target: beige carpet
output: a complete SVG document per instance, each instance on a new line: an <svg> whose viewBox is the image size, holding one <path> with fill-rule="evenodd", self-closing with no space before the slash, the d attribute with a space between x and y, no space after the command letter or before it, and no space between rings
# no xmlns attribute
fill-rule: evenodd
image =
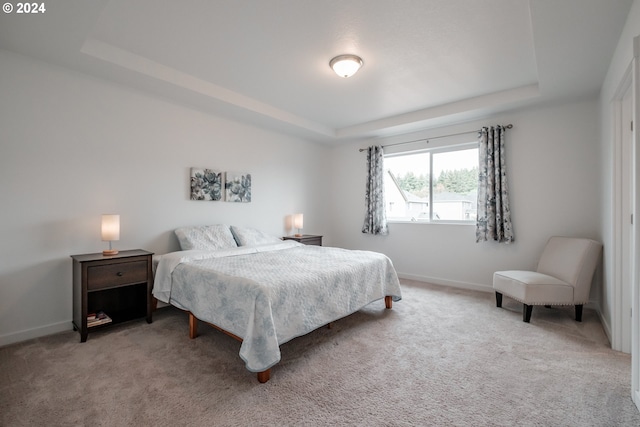
<svg viewBox="0 0 640 427"><path fill-rule="evenodd" d="M403 280L403 300L394 304L393 310L385 310L382 300L334 324L333 329L323 328L281 346L282 362L272 369L271 381L260 385L238 357L239 342L201 323L199 338L189 340L186 314L167 307L155 313L153 325L140 320L89 335L88 341L80 345L78 333L70 332L0 348L0 426L54 426L271 426L278 425L449 426L640 426L640 415L630 399L630 356L611 350L595 313L585 309L583 323L574 322L571 308L534 308L531 324L522 323L520 305L505 298L505 309L496 309L493 295L417 284Z"/></svg>

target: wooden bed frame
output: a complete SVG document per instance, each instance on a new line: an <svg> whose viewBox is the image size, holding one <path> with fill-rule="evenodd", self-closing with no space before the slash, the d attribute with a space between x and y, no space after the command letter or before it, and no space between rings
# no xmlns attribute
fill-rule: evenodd
<svg viewBox="0 0 640 427"><path fill-rule="evenodd" d="M198 319L190 312L188 312L189 318L189 335L190 339L195 339L198 334L197 330L198 324ZM270 369L265 370L257 373L257 378L260 383L266 383L270 378ZM241 342L243 341L241 338L213 324L202 321L205 323L216 329L237 340ZM384 300L386 309L392 309L392 296L385 296ZM328 325L329 329L331 326L330 322Z"/></svg>

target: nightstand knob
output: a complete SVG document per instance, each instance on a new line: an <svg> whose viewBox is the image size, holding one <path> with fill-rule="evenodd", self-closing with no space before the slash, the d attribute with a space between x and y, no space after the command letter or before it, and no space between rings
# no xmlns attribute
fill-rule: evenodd
<svg viewBox="0 0 640 427"><path fill-rule="evenodd" d="M117 276L121 277L122 275L123 277L123 273L121 272L117 272Z"/></svg>

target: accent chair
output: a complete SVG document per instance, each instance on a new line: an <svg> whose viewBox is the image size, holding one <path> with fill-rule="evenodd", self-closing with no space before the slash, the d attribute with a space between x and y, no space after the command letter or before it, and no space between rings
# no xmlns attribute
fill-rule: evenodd
<svg viewBox="0 0 640 427"><path fill-rule="evenodd" d="M583 305L588 302L593 275L600 258L602 247L601 243L584 238L553 236L548 241L539 260L536 271L511 270L495 272L493 276L493 286L496 298L496 306L501 308L503 294L523 304L523 321L529 323L534 305L543 305L548 307L554 305L575 305L575 321L582 321Z"/></svg>

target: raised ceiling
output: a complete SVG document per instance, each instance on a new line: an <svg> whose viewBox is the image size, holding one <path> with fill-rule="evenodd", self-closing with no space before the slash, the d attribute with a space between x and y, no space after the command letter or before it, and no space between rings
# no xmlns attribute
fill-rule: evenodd
<svg viewBox="0 0 640 427"><path fill-rule="evenodd" d="M597 95L633 0L272 0L235 1L99 0L60 0L46 3L47 12L37 15L0 14L0 47L143 90L196 108L331 144L356 138L388 135L475 118L526 105ZM355 53L364 59L364 66L355 76L345 79L335 76L328 63L337 54Z"/></svg>

